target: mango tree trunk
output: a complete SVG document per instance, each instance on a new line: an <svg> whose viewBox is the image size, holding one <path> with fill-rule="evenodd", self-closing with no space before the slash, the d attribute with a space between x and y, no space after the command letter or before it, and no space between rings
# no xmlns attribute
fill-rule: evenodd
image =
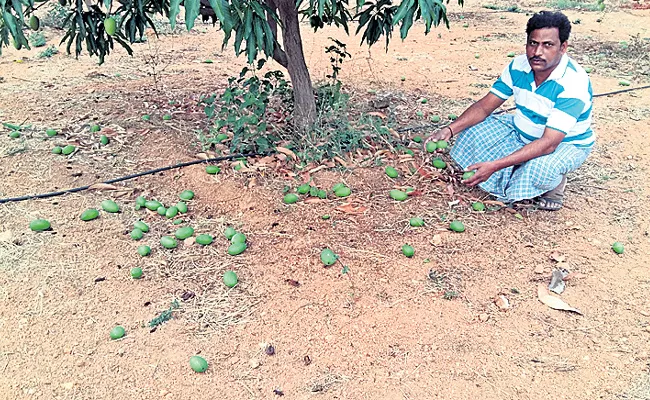
<svg viewBox="0 0 650 400"><path fill-rule="evenodd" d="M297 128L304 131L314 124L316 116L316 104L310 75L306 65L302 44L298 14L295 0L267 0L267 4L277 7L279 17L282 24L282 34L284 51L282 56L287 57L273 57L281 64L286 61L286 66L292 83L294 94L294 123Z"/></svg>

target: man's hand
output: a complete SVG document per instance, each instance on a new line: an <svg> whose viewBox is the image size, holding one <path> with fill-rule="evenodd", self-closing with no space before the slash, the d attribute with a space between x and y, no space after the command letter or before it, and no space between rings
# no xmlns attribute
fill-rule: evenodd
<svg viewBox="0 0 650 400"><path fill-rule="evenodd" d="M440 129L427 138L424 142L425 149L427 143L433 141L445 140L448 141L454 133L458 134L464 130L469 128L483 121L500 106L505 102L505 101L492 93L488 93L483 98L479 100L462 113L456 120L451 123L452 127L446 126Z"/></svg>
<svg viewBox="0 0 650 400"><path fill-rule="evenodd" d="M475 174L470 178L462 182L469 186L474 186L484 182L489 179L491 175L499 169L495 162L483 162L472 165L467 168L467 171L475 171Z"/></svg>
<svg viewBox="0 0 650 400"><path fill-rule="evenodd" d="M452 136L452 132L450 128L446 126L431 134L424 142L424 148L426 148L426 144L431 141L438 142L436 141L443 140L448 141Z"/></svg>
<svg viewBox="0 0 650 400"><path fill-rule="evenodd" d="M462 182L470 186L475 186L489 179L492 174L497 171L508 167L522 164L535 158L550 154L554 151L562 141L565 136L562 132L546 127L543 137L525 145L525 146L511 154L501 159L489 162L477 163L468 167L467 171L475 170L475 174L470 178Z"/></svg>

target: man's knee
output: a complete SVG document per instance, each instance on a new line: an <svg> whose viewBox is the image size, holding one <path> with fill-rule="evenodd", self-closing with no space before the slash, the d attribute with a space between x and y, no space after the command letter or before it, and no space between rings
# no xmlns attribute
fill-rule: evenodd
<svg viewBox="0 0 650 400"><path fill-rule="evenodd" d="M523 168L522 173L528 175L528 178L532 185L543 190L550 190L554 188L561 179L562 173L556 168L557 164L553 162L553 159L549 157L544 156L542 157L535 158L527 162L520 168Z"/></svg>

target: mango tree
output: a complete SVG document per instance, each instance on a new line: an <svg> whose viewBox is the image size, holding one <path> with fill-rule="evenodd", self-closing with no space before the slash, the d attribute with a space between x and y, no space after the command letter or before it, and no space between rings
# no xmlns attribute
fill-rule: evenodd
<svg viewBox="0 0 650 400"><path fill-rule="evenodd" d="M35 10L51 1L57 1L71 9L65 23L66 32L61 41L69 54L74 50L76 57L85 49L91 56L98 56L100 65L118 42L131 56L132 52L130 44L142 39L147 27L157 33L153 19L157 14L169 19L172 29L183 6L186 28L191 30L197 17L205 12L212 13L224 34L222 48L232 42L236 55L245 54L249 63L271 58L287 69L293 85L294 101L294 122L298 128L306 128L315 121L316 106L311 79L304 57L300 27L300 18L307 18L315 31L329 24L342 28L348 35L350 25L357 25L356 33L363 31L361 42L371 46L384 37L387 49L394 29L399 26L400 37L404 40L415 21L421 20L426 34L441 23L449 26L444 0L402 0L400 4L387 0L366 1L359 0L352 6L346 0L70 0L22 0L0 0L0 47L12 44L18 49L30 47L23 30L27 27L38 29L38 20L34 15ZM457 0L462 6L463 0Z"/></svg>

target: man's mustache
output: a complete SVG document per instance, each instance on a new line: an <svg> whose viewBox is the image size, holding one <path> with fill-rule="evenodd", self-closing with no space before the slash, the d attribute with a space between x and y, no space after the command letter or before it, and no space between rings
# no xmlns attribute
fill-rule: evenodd
<svg viewBox="0 0 650 400"><path fill-rule="evenodd" d="M544 59L537 57L531 57L530 60L533 61L544 61Z"/></svg>

